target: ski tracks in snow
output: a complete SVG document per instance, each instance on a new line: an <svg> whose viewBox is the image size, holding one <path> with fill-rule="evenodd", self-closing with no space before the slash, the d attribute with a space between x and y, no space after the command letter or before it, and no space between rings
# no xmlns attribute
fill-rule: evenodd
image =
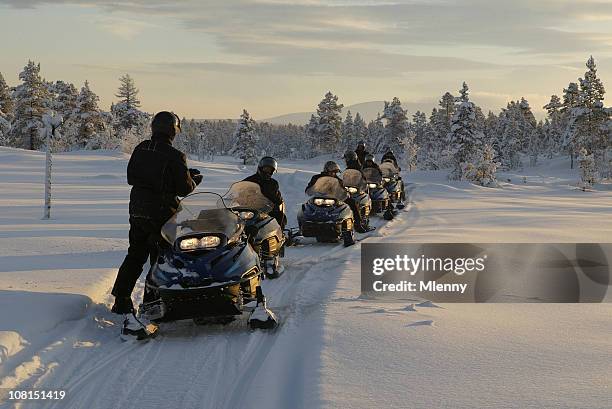
<svg viewBox="0 0 612 409"><path fill-rule="evenodd" d="M29 354L37 363L38 369L17 382L19 387L58 388L67 390L67 400L50 402L48 408L82 408L101 409L125 407L180 408L201 407L226 409L249 406L253 395L275 406L305 407L305 399L316 399L300 380L305 372L304 366L316 366L322 342L321 329L305 330L300 327L322 326L323 311L335 288L345 264L358 262L359 253L357 246L346 248L341 244L333 245L316 243L287 250L285 274L276 280L267 280L262 284L271 308L278 313L282 325L270 332L249 330L243 318L225 326L197 326L190 321L162 324L160 336L145 343L119 341L120 317L110 314L107 305L93 304L82 319L63 324L45 337L45 343L30 347L12 357L10 362ZM390 223L372 219L378 229L362 236L360 240L386 236L396 228L406 228L407 221L399 218ZM36 408L39 403L24 402L13 407ZM399 215L405 215L411 207L411 201ZM143 290L141 280L136 291ZM409 186L408 193L412 192L415 186ZM280 356L271 359L270 353ZM276 379L269 379L272 373ZM277 374L292 375L283 377Z"/></svg>

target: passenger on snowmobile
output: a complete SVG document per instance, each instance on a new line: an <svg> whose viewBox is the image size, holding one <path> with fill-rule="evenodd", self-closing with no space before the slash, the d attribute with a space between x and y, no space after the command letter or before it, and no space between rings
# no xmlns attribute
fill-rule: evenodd
<svg viewBox="0 0 612 409"><path fill-rule="evenodd" d="M385 162L386 161L392 161L396 168L400 171L401 171L401 167L399 166L396 158L393 151L389 146L385 146L383 150L384 150L385 153L383 155L381 159L381 163Z"/></svg>
<svg viewBox="0 0 612 409"><path fill-rule="evenodd" d="M348 169L352 169L361 171L362 170L362 166L359 160L357 155L354 151L350 151L346 153L344 158L346 163L346 168Z"/></svg>
<svg viewBox="0 0 612 409"><path fill-rule="evenodd" d="M259 161L258 168L256 173L243 180L256 183L260 186L262 194L274 203L274 208L269 214L276 219L280 226L284 229L287 221L284 211L284 201L281 193L279 189L279 183L271 177L277 170L278 166L277 162L273 157L265 156Z"/></svg>
<svg viewBox="0 0 612 409"><path fill-rule="evenodd" d="M355 152L357 154L359 161L362 166L365 164L366 159L366 155L370 153L366 150L366 146L364 141L360 141Z"/></svg>
<svg viewBox="0 0 612 409"><path fill-rule="evenodd" d="M203 178L199 171L187 167L185 154L171 146L174 139L181 130L180 118L175 114L163 110L154 116L151 126L152 134L151 139L143 141L134 150L127 166L127 181L132 186L129 206L130 224L128 253L119 269L118 274L111 293L116 297L112 309L114 313L127 315L124 324L125 334L142 336L143 325L135 319L131 293L148 257L152 266L157 256L157 244L160 239L160 230L162 225L177 212L179 204L178 196L185 196L192 192Z"/></svg>
<svg viewBox="0 0 612 409"><path fill-rule="evenodd" d="M305 190L306 192L310 187L314 186L318 179L325 176L332 177L338 179L341 185L344 186L341 178L338 177L338 173L341 171L337 163L333 161L329 161L325 163L323 171L319 174L313 176L310 181ZM347 203L353 212L354 219L355 223L355 230L361 233L368 231L367 227L364 224L356 202L350 197L343 201Z"/></svg>
<svg viewBox="0 0 612 409"><path fill-rule="evenodd" d="M374 168L378 170L380 173L380 169L378 164L376 163L373 155L368 153L365 157L365 161L362 168L364 170L368 168Z"/></svg>

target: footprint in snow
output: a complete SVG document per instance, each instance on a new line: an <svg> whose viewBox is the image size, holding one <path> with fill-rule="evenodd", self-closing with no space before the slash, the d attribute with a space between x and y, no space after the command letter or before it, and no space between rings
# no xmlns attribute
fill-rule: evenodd
<svg viewBox="0 0 612 409"><path fill-rule="evenodd" d="M425 326L434 326L434 321L432 320L426 320L422 321L417 321L407 325L408 327Z"/></svg>

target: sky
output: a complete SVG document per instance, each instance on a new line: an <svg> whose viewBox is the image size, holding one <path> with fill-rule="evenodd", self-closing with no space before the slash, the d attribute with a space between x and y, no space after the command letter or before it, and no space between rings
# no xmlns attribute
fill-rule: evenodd
<svg viewBox="0 0 612 409"><path fill-rule="evenodd" d="M187 118L235 118L246 108L256 120L293 112L312 111L329 89L346 105L399 97L401 101L433 105L446 90L456 94L464 80L470 85L472 99L486 110L498 111L510 100L525 97L537 114L553 94L561 94L564 86L584 75L586 59L593 54L604 84L612 84L612 1L600 0L284 0L210 0L206 1L122 0L0 0L0 71L10 85L17 85L19 73L29 59L40 62L42 74L47 80L65 80L80 87L86 79L100 98L100 107L106 109L114 101L119 77L128 72L137 82L144 111L172 110Z"/></svg>

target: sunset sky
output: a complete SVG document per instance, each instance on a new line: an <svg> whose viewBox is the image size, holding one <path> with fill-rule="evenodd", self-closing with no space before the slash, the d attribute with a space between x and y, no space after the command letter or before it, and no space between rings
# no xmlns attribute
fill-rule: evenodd
<svg viewBox="0 0 612 409"><path fill-rule="evenodd" d="M468 0L464 1L346 0L165 1L161 0L86 0L78 1L0 0L0 70L10 85L18 84L18 74L30 58L41 63L44 78L69 81L80 87L86 79L101 98L100 106L106 110L114 98L118 77L127 72L135 78L145 110L152 112L168 108L187 117L204 118L237 117L245 107L257 120L286 113L312 110L328 89L337 94L344 105L399 97L402 101L432 104L447 90L456 92L464 79L470 85L473 99L485 109L499 110L508 100L526 97L536 112L556 93L585 73L584 63L591 54L595 57L603 83L612 88L612 1L597 0Z"/></svg>

